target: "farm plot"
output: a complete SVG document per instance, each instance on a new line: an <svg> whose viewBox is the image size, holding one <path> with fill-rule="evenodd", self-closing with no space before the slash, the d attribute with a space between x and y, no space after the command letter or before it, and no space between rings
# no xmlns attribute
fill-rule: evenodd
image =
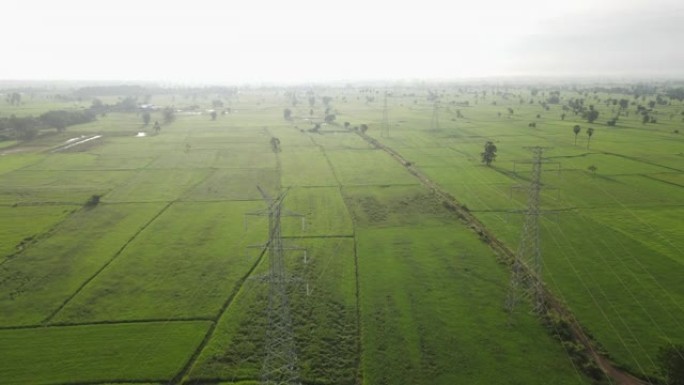
<svg viewBox="0 0 684 385"><path fill-rule="evenodd" d="M359 281L360 286L363 381L368 384L439 384L472 383L582 384L586 381L576 372L561 346L549 336L534 317L525 312L518 313L515 327L506 327L507 316L503 308L509 276L502 266L497 265L491 251L462 225L436 226L421 226L364 229L358 237Z"/></svg>
<svg viewBox="0 0 684 385"><path fill-rule="evenodd" d="M343 186L361 185L413 185L418 184L417 180L407 172L404 168L391 158L385 152L378 150L351 150L331 151L326 148L326 154L335 169L335 173Z"/></svg>
<svg viewBox="0 0 684 385"><path fill-rule="evenodd" d="M56 228L49 238L42 239L0 266L0 306L3 310L0 314L0 326L25 325L37 324L49 320L67 299L76 293L82 285L108 263L131 238L135 236L163 207L157 204L113 205L102 204L95 208L81 210L73 214Z"/></svg>
<svg viewBox="0 0 684 385"><path fill-rule="evenodd" d="M216 152L216 156L210 164L212 167L221 168L247 169L276 169L276 161L269 144L269 139L265 139L263 143L255 144L233 145L225 146Z"/></svg>
<svg viewBox="0 0 684 385"><path fill-rule="evenodd" d="M39 162L44 159L45 155L39 154L32 154L22 154L0 155L0 175L2 175L31 165Z"/></svg>
<svg viewBox="0 0 684 385"><path fill-rule="evenodd" d="M50 229L72 213L75 207L71 206L65 206L51 205L49 206L22 206L12 207L0 206L0 264L8 257L12 254L18 253L28 247L35 242Z"/></svg>
<svg viewBox="0 0 684 385"><path fill-rule="evenodd" d="M658 372L655 356L659 347L684 338L684 291L680 278L684 272L683 265L615 230L608 226L604 226L585 215L572 216L568 214L568 218L562 218L562 227L547 225L545 235L550 245L550 252L545 264L557 286L556 290L568 301L578 317L619 362L637 373L656 376Z"/></svg>
<svg viewBox="0 0 684 385"><path fill-rule="evenodd" d="M57 170L47 171L30 171L18 170L0 176L0 203L13 204L72 204L83 205L89 197L95 194L101 195L107 192L131 176L131 171L112 171L108 172L88 171L61 171Z"/></svg>
<svg viewBox="0 0 684 385"><path fill-rule="evenodd" d="M635 209L613 210L594 210L590 215L593 220L620 232L625 236L637 240L649 248L669 257L674 260L684 264L684 240L681 236L682 229L681 227L684 216L684 209L676 207L666 208Z"/></svg>
<svg viewBox="0 0 684 385"><path fill-rule="evenodd" d="M182 368L201 341L209 326L209 322L172 322L168 323L151 323L96 325L0 330L0 376L5 384L37 384L82 383L167 382Z"/></svg>
<svg viewBox="0 0 684 385"><path fill-rule="evenodd" d="M263 200L262 196L257 187L258 186L270 193L275 191L279 186L279 175L275 169L218 169L216 170L205 170L210 174L204 180L194 186L182 195L181 199L185 201L212 201L235 200Z"/></svg>
<svg viewBox="0 0 684 385"><path fill-rule="evenodd" d="M288 247L297 246L307 250L306 264L301 251L288 251L286 257L289 272L296 278L288 288L300 377L304 383L331 384L355 384L357 369L357 343L358 327L356 321L356 287L353 240L348 238L307 238L285 243ZM222 317L212 338L190 373L191 380L204 381L221 381L225 383L240 383L259 380L264 354L264 341L267 326L266 307L268 292L268 283L257 279L246 282ZM264 261L255 272L255 277L262 276L268 270L265 256Z"/></svg>
<svg viewBox="0 0 684 385"><path fill-rule="evenodd" d="M208 169L160 169L156 170L148 169L143 169L121 183L109 193L103 197L103 201L110 202L167 202L179 199L185 192L204 180L213 171Z"/></svg>
<svg viewBox="0 0 684 385"><path fill-rule="evenodd" d="M343 188L344 198L357 226L364 227L370 226L375 227L388 227L427 224L444 224L453 223L457 220L431 195L421 186L401 186L363 187L353 186Z"/></svg>
<svg viewBox="0 0 684 385"><path fill-rule="evenodd" d="M283 207L287 210L304 216L302 224L299 217L282 217L282 236L304 237L327 236L351 236L354 232L352 220L338 187L316 187L314 188L294 188L289 191Z"/></svg>
<svg viewBox="0 0 684 385"><path fill-rule="evenodd" d="M83 322L155 319L211 319L216 316L223 302L235 288L236 282L246 274L255 262L254 258L246 258L245 251L246 246L256 243L266 235L267 231L264 221L254 223L247 231L243 226L243 215L256 209L256 202L223 202L201 203L182 202L171 205L129 244L113 262L75 296L52 320L56 323L79 323Z"/></svg>
<svg viewBox="0 0 684 385"><path fill-rule="evenodd" d="M282 184L285 186L337 186L338 183L333 172L322 151L311 148L310 144L309 147L299 148L292 150L286 149L279 155L282 163Z"/></svg>

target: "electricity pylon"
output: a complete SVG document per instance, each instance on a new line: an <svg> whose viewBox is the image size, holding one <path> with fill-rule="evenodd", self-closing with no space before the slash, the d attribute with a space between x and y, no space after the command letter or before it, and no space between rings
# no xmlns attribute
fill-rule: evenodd
<svg viewBox="0 0 684 385"><path fill-rule="evenodd" d="M533 312L540 314L545 310L545 304L542 280L542 260L540 240L539 218L542 213L540 209L540 194L542 187L541 180L543 147L528 147L532 154L532 172L530 184L527 188L527 207L522 213L525 217L519 245L513 262L510 286L506 302L506 310L512 314L521 297L530 297L533 304Z"/></svg>
<svg viewBox="0 0 684 385"><path fill-rule="evenodd" d="M440 126L439 123L439 101L435 99L434 104L433 112L431 120L431 130L438 130Z"/></svg>
<svg viewBox="0 0 684 385"><path fill-rule="evenodd" d="M389 137L390 135L390 128L388 116L388 104L387 100L388 92L386 89L384 92L383 116L383 118L381 130L381 136L384 137Z"/></svg>
<svg viewBox="0 0 684 385"><path fill-rule="evenodd" d="M284 250L281 232L281 216L304 216L296 213L284 212L282 208L283 201L288 191L284 191L275 199L271 198L261 187L256 186L268 205L267 210L248 214L255 215L268 216L269 220L268 260L269 270L266 279L269 283L267 315L268 319L268 326L265 338L265 357L262 365L261 376L261 383L265 385L289 385L300 384L298 362L287 291L287 283L292 280L286 273L284 258Z"/></svg>

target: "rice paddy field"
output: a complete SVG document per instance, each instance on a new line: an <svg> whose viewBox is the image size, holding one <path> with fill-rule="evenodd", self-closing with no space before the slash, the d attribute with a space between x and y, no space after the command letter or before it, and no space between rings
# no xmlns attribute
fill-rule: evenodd
<svg viewBox="0 0 684 385"><path fill-rule="evenodd" d="M619 384L610 377L592 376L573 358L573 350L545 327L525 300L511 316L503 307L510 288L510 268L480 234L439 200L417 173L452 196L512 251L517 249L523 227L526 192L532 175L530 146L543 146L540 234L543 283L570 311L601 352L617 367L651 385L664 382L657 357L659 348L684 343L684 164L683 103L674 99L650 108L657 122L644 124L637 108L657 97L563 88L558 103L545 102L555 88L441 86L432 90L421 87L299 89L293 106L291 89L245 89L232 96L208 95L195 100L182 95L152 95L153 104L177 106L176 119L156 133L136 113L111 112L90 123L72 126L62 133L46 132L31 141L0 141L0 381L4 384L253 384L262 382L269 324L269 200L284 192L281 232L296 370L301 384ZM2 105L0 116L38 114L53 109L82 109L90 101L62 102L38 95L19 106ZM580 97L600 113L593 123L563 107ZM498 146L497 158L488 167L479 156L487 140ZM68 139L102 136L64 151L57 151ZM210 118L211 100L219 98L226 106L214 121ZM337 117L333 123L323 123L327 108ZM631 103L623 110L611 100L624 98ZM292 111L292 119L282 117L286 107ZM354 127L369 125L364 135ZM606 122L619 114L615 126ZM151 119L163 121L159 111Z"/></svg>

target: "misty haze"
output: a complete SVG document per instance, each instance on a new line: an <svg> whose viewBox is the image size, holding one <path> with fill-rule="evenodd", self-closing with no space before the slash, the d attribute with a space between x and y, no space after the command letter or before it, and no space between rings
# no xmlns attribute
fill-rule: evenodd
<svg viewBox="0 0 684 385"><path fill-rule="evenodd" d="M316 2L311 0L230 2L98 2L29 0L5 5L3 58L0 62L0 384L223 384L377 385L528 384L684 385L684 50L684 4L679 1L428 1L408 3L381 1Z"/></svg>

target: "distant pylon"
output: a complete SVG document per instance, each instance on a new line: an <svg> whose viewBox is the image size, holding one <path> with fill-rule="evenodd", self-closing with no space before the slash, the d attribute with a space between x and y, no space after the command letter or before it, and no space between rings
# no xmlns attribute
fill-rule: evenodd
<svg viewBox="0 0 684 385"><path fill-rule="evenodd" d="M388 103L387 99L388 95L388 91L386 89L384 92L383 117L383 118L381 130L381 136L384 137L389 137L390 135L390 126L388 116Z"/></svg>
<svg viewBox="0 0 684 385"><path fill-rule="evenodd" d="M437 130L440 128L439 119L439 104L438 100L435 100L434 103L433 112L431 120L431 130Z"/></svg>
<svg viewBox="0 0 684 385"><path fill-rule="evenodd" d="M509 291L506 302L506 308L509 313L513 313L521 297L527 296L531 298L534 312L542 313L545 308L542 280L542 261L540 241L539 218L541 214L540 207L540 202L542 159L543 147L531 147L527 148L532 152L532 172L530 184L527 190L527 209L523 212L525 216L523 228L518 249L514 259Z"/></svg>

